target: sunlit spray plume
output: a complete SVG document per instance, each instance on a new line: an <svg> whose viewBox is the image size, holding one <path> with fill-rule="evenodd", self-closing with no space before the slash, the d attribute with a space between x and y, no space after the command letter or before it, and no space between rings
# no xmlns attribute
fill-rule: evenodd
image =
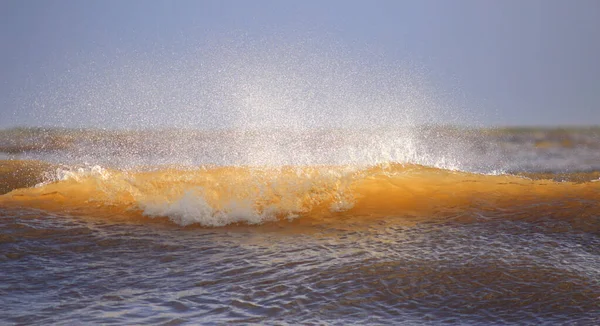
<svg viewBox="0 0 600 326"><path fill-rule="evenodd" d="M69 160L112 166L131 166L165 164L200 165L204 164L266 166L330 164L335 165L370 165L392 162L411 163L455 169L487 171L480 160L469 160L474 145L480 146L466 131L445 127L449 125L465 125L465 121L451 109L446 100L438 97L424 70L407 64L389 63L378 56L366 53L358 54L337 43L320 41L308 38L300 43L273 39L236 38L216 43L208 43L194 51L160 51L150 54L127 53L112 57L90 58L76 65L42 93L36 103L43 103L44 109L39 111L41 123L55 125L103 129L145 130L136 132L89 133L77 146L78 150L70 152Z"/></svg>

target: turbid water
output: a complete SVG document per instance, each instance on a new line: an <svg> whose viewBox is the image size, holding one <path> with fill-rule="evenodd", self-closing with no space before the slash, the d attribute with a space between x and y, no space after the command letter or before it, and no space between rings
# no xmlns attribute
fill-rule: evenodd
<svg viewBox="0 0 600 326"><path fill-rule="evenodd" d="M594 325L600 323L600 137L599 129L514 129L492 130L425 126L417 128L346 130L342 129L235 131L199 131L176 129L153 131L124 131L41 129L14 129L2 131L0 173L0 324L223 324L236 323L287 324L549 324Z"/></svg>

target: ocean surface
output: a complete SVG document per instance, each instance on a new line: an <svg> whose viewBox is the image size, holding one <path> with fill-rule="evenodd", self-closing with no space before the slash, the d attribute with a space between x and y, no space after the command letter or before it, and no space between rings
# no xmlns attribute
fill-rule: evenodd
<svg viewBox="0 0 600 326"><path fill-rule="evenodd" d="M344 130L340 129L198 130L7 129L0 132L0 325L93 324L271 324L532 325L600 325L600 128L545 128L479 129L440 126Z"/></svg>

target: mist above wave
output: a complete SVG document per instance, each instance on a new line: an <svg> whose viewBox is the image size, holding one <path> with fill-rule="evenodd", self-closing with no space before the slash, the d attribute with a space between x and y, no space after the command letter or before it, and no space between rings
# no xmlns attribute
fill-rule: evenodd
<svg viewBox="0 0 600 326"><path fill-rule="evenodd" d="M85 162L110 166L168 164L275 165L348 164L378 164L384 162L403 162L458 169L463 168L468 139L457 134L443 140L444 133L430 126L474 124L474 119L451 104L451 96L437 90L426 69L413 62L391 62L369 47L361 49L324 38L301 37L291 40L274 35L257 39L247 35L229 37L177 49L158 48L147 52L123 51L117 53L79 54L68 69L58 74L33 97L33 114L40 125L51 126L150 131L141 137L124 134L118 137L100 133L84 139L78 135L61 139L63 143L74 143L64 164Z"/></svg>
<svg viewBox="0 0 600 326"><path fill-rule="evenodd" d="M334 41L307 37L294 40L285 40L276 36L257 39L246 35L230 37L181 49L158 49L146 52L125 52L112 55L82 54L74 61L73 66L43 88L36 99L38 122L63 126L135 128L172 127L180 128L231 129L284 128L302 129L318 127L331 128L396 126L454 122L466 117L458 117L434 86L423 68L407 62L390 62L384 57L365 50L360 51Z"/></svg>
<svg viewBox="0 0 600 326"><path fill-rule="evenodd" d="M418 64L407 62L390 62L376 52L340 44L330 40L311 38L284 40L275 36L257 39L246 35L226 38L180 49L157 49L143 53L123 51L117 53L79 54L69 69L57 74L32 98L34 117L40 125L69 127L69 130L40 130L17 137L9 136L0 145L10 157L39 159L67 165L89 164L120 168L171 164L189 166L205 165L266 166L331 164L336 165L373 165L390 162L416 164L463 171L490 173L509 171L588 171L599 167L593 152L598 145L598 136L573 133L557 140L517 133L497 136L487 130L465 129L464 125L477 125L475 115L453 101L453 96L435 86L434 79ZM560 148L553 146L558 141Z"/></svg>

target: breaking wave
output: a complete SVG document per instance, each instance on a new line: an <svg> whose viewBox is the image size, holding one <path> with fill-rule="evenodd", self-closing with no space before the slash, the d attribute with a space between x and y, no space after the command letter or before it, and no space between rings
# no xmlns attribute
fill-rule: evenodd
<svg viewBox="0 0 600 326"><path fill-rule="evenodd" d="M306 221L310 223L331 222L365 222L384 219L410 223L454 220L458 221L481 220L498 218L517 219L559 218L580 220L600 215L600 183L596 174L579 175L568 181L543 180L544 175L515 176L511 175L485 175L407 164L384 164L367 167L345 166L291 166L274 168L205 166L195 168L163 167L143 171L108 169L97 166L74 168L57 167L51 173L45 172L44 181L32 187L15 189L0 197L0 207L27 207L91 217L140 219L157 218L167 219L182 226L195 224L207 227L217 227L232 224L263 224L269 222ZM35 163L23 161L13 163L13 172Z"/></svg>

